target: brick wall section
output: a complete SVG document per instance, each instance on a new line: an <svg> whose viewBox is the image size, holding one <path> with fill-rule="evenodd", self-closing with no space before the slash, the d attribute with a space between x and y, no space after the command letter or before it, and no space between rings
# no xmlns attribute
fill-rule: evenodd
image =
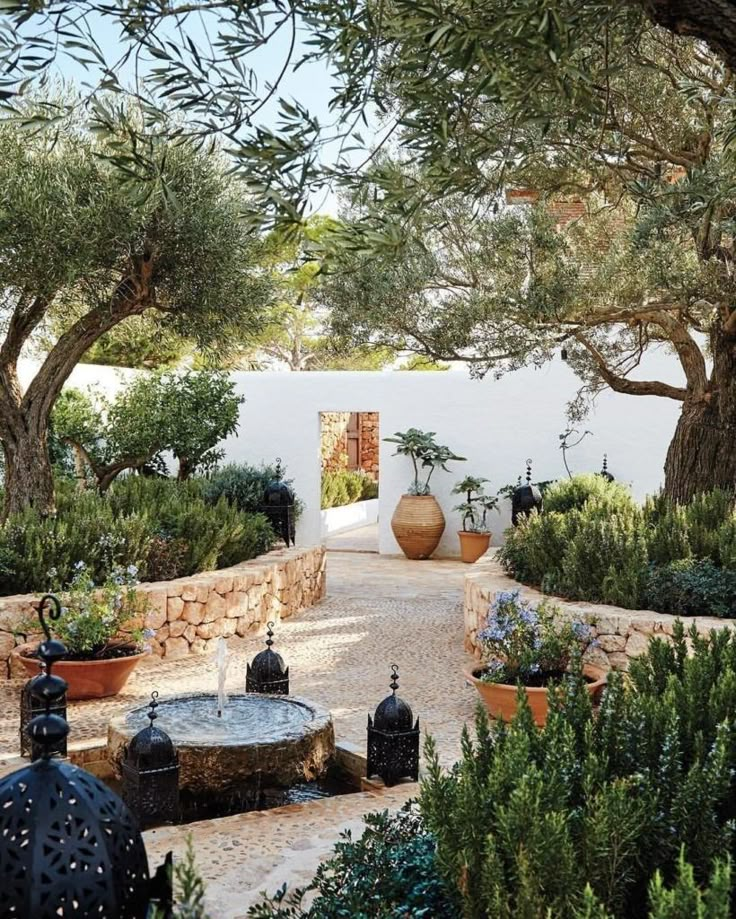
<svg viewBox="0 0 736 919"><path fill-rule="evenodd" d="M171 581L141 584L139 590L148 595L151 607L143 624L157 632L151 643L154 654L168 659L208 652L220 636L244 635L270 621L291 616L313 605L324 597L326 588L325 551L323 547L279 549L229 568ZM13 632L26 617L34 612L34 596L0 597L0 678L25 674L11 658L13 648L25 639L21 636L16 637Z"/></svg>
<svg viewBox="0 0 736 919"><path fill-rule="evenodd" d="M558 605L563 615L586 620L594 619L593 631L599 643L598 647L588 652L591 662L608 669L627 670L631 659L645 652L652 636L665 637L671 635L676 617L647 610L630 610L608 605L569 601L545 595L534 589L520 584L507 576L498 562L490 555L475 563L465 578L464 613L465 619L465 648L478 657L480 652L476 636L485 623L489 607L497 592L518 589L524 598L536 603L546 598ZM695 618L689 617L682 620L687 629L694 622L699 633L707 634L713 629L736 628L736 620L701 617Z"/></svg>

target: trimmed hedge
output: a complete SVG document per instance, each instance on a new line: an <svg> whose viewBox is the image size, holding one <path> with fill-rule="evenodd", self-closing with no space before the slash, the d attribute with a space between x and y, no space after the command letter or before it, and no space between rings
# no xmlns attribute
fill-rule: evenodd
<svg viewBox="0 0 736 919"><path fill-rule="evenodd" d="M348 505L359 501L371 499L378 496L378 483L364 472L343 470L334 472L323 471L321 486L321 509L327 509L333 507Z"/></svg>

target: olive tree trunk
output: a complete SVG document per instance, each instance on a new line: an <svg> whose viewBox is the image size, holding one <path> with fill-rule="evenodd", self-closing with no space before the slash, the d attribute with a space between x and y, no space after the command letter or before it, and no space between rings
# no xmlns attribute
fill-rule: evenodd
<svg viewBox="0 0 736 919"><path fill-rule="evenodd" d="M705 398L685 400L675 433L668 450L665 466L665 491L673 500L687 502L696 494L718 487L731 490L736 489L736 340L718 333L711 338L713 369L709 390Z"/></svg>
<svg viewBox="0 0 736 919"><path fill-rule="evenodd" d="M30 507L44 515L53 513L55 509L53 477L47 442L47 430L37 431L20 430L14 432L12 437L3 440L3 450L5 461L5 497L2 518Z"/></svg>

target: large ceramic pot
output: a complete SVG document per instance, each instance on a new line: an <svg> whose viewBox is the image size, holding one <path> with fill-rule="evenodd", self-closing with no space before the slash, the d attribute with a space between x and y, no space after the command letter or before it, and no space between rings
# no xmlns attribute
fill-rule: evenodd
<svg viewBox="0 0 736 919"><path fill-rule="evenodd" d="M119 693L142 658L146 656L146 651L125 656L85 661L60 661L54 664L53 670L54 674L63 678L68 683L67 700L77 700L108 697ZM38 675L39 671L38 659L35 654L37 646L33 644L26 644L18 646L13 653L24 666L30 677Z"/></svg>
<svg viewBox="0 0 736 919"><path fill-rule="evenodd" d="M466 672L466 679L474 685L489 714L492 718L508 721L512 720L517 710L517 685L486 683L478 678L483 669L481 668ZM526 687L525 690L535 723L540 726L545 726L548 713L548 703L547 688ZM591 665L584 665L584 675L586 679L588 692L595 699L605 685L607 678L607 671Z"/></svg>
<svg viewBox="0 0 736 919"><path fill-rule="evenodd" d="M491 537L491 533L459 531L458 534L460 542L461 556L461 560L466 563L473 563L479 559L489 548Z"/></svg>
<svg viewBox="0 0 736 919"><path fill-rule="evenodd" d="M391 519L392 530L399 545L407 558L415 560L428 559L437 547L445 527L445 520L442 510L433 495L419 496L405 494L401 498Z"/></svg>

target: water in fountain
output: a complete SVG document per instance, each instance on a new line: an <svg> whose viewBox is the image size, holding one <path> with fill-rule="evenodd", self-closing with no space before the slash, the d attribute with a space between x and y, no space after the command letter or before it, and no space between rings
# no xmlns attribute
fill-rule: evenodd
<svg viewBox="0 0 736 919"><path fill-rule="evenodd" d="M227 695L225 689L225 683L231 657L227 649L227 642L224 637L220 637L218 642L217 655L218 679L217 702L217 714L218 718L222 718L227 699Z"/></svg>

